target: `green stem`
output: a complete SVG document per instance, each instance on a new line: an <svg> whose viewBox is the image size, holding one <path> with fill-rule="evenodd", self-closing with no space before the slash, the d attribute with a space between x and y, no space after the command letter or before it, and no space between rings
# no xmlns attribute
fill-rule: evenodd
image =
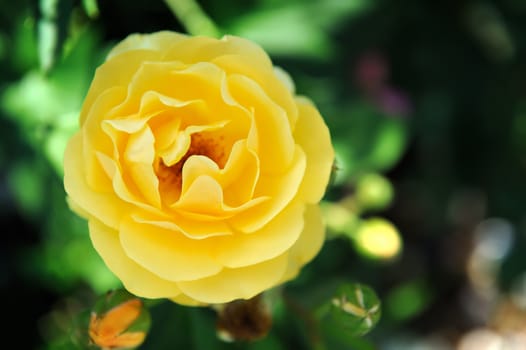
<svg viewBox="0 0 526 350"><path fill-rule="evenodd" d="M300 317L304 323L307 329L307 333L313 350L328 350L324 342L320 333L319 325L317 317L299 303L284 293L283 294L283 299L287 307L294 313Z"/></svg>
<svg viewBox="0 0 526 350"><path fill-rule="evenodd" d="M325 317L329 314L331 306L331 303L329 302L325 302L314 310L313 313L314 318L318 321L316 322L323 322Z"/></svg>
<svg viewBox="0 0 526 350"><path fill-rule="evenodd" d="M189 34L194 35L202 35L214 37L220 37L220 31L213 21L206 14L195 0L165 0L165 2L176 17L186 29Z"/></svg>

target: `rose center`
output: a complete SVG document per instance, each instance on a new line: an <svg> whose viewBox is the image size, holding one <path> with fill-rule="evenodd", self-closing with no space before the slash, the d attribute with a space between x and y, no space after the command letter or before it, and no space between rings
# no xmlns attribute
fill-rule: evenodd
<svg viewBox="0 0 526 350"><path fill-rule="evenodd" d="M161 158L158 159L155 170L159 181L161 196L165 198L168 202L173 202L179 198L182 186L182 171L185 163L191 156L198 155L206 156L217 164L219 168L223 168L226 162L227 156L225 152L224 141L224 136L220 136L214 137L206 136L201 133L195 133L191 135L190 146L182 158L176 163L170 166L166 165Z"/></svg>

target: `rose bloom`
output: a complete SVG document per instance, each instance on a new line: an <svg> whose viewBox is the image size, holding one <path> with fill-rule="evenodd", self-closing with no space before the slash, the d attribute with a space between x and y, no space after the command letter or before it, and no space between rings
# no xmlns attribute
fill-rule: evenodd
<svg viewBox="0 0 526 350"><path fill-rule="evenodd" d="M266 53L252 42L228 35L219 40L164 31L151 34L133 34L114 47L103 64L97 70L80 113L80 130L69 140L64 157L64 182L71 208L89 221L90 236L94 246L108 267L131 293L146 298L168 298L185 305L205 305L249 298L295 277L301 268L318 253L324 240L324 228L318 204L326 190L334 158L329 131L315 106L307 98L295 96L292 82L286 73L274 67Z"/></svg>

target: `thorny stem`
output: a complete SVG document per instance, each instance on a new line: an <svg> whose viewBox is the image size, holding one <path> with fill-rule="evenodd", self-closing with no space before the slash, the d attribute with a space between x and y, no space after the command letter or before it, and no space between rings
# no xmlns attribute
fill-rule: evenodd
<svg viewBox="0 0 526 350"><path fill-rule="evenodd" d="M190 35L204 35L214 37L220 37L220 30L195 0L164 0L174 15L178 18Z"/></svg>

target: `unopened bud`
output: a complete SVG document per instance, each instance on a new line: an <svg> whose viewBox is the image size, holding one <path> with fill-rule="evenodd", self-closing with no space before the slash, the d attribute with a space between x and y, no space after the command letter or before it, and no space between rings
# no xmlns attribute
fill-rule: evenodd
<svg viewBox="0 0 526 350"><path fill-rule="evenodd" d="M144 306L142 300L134 296L123 290L116 290L108 293L99 300L90 316L89 327L89 337L92 344L104 349L132 349L137 347L143 343L150 326L150 316L148 311Z"/></svg>
<svg viewBox="0 0 526 350"><path fill-rule="evenodd" d="M217 333L219 338L225 341L251 341L261 339L267 335L272 325L272 317L268 306L262 295L258 295L250 300L236 300L226 304L222 305L219 311L217 322Z"/></svg>
<svg viewBox="0 0 526 350"><path fill-rule="evenodd" d="M356 200L358 205L364 210L383 210L391 204L394 193L393 187L388 179L381 175L376 173L371 173L362 176L357 183L356 192Z"/></svg>
<svg viewBox="0 0 526 350"><path fill-rule="evenodd" d="M375 292L370 288L362 284L345 284L340 287L331 301L331 314L333 323L337 326L340 327L354 336L360 336L369 332L376 324L379 321L381 312L380 302Z"/></svg>
<svg viewBox="0 0 526 350"><path fill-rule="evenodd" d="M378 217L373 217L363 221L354 234L355 244L359 252L370 258L377 259L391 259L397 256L402 251L402 240L396 227L386 219Z"/></svg>

